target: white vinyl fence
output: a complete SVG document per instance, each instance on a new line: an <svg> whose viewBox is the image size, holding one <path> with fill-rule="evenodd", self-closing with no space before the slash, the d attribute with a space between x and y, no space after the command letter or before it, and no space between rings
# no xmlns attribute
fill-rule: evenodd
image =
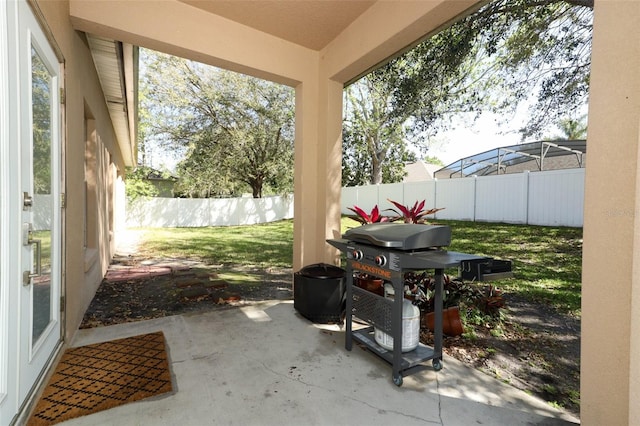
<svg viewBox="0 0 640 426"><path fill-rule="evenodd" d="M417 201L426 200L426 208L445 208L434 215L432 219L443 219L556 226L582 227L583 223L584 185L584 169L574 169L437 180L431 181L376 185L342 188L342 214L354 214L347 208L356 205L368 212L377 204L382 211L394 207L387 199L411 206ZM127 227L195 227L240 225L270 222L293 218L293 194L283 197L216 199L196 199L162 198L139 199L127 206Z"/></svg>
<svg viewBox="0 0 640 426"><path fill-rule="evenodd" d="M376 205L382 210L394 208L389 199L411 206L417 201L426 200L426 208L446 208L434 214L433 219L444 219L511 223L536 225L582 227L583 223L584 191L584 168L574 169L462 178L406 183L388 184L342 188L342 214L354 214L347 208L356 205L368 212Z"/></svg>
<svg viewBox="0 0 640 426"><path fill-rule="evenodd" d="M127 206L127 227L196 227L245 225L270 222L293 217L293 195L281 197L277 196L256 199L252 198L209 199L157 198L138 199Z"/></svg>

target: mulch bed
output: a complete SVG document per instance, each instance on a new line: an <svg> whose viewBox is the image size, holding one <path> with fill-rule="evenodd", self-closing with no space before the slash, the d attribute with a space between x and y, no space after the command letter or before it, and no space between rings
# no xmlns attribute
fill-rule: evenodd
<svg viewBox="0 0 640 426"><path fill-rule="evenodd" d="M291 276L291 269L277 269L263 270L258 268L236 267L239 272L261 277L258 283L246 285L233 285L218 276L221 266L206 265L198 262L173 259L142 261L118 257L110 267L84 316L80 328L89 328L143 320L240 305L254 301L278 299L283 300L292 299Z"/></svg>

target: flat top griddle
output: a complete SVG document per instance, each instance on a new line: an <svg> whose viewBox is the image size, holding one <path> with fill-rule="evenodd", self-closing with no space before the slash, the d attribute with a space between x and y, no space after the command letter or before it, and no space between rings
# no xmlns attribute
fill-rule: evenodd
<svg viewBox="0 0 640 426"><path fill-rule="evenodd" d="M435 247L442 247L450 245L451 239L451 231L449 226L443 225L412 224L400 223L375 223L365 225L348 230L343 236L344 239L357 243L408 251L415 250L420 250Z"/></svg>

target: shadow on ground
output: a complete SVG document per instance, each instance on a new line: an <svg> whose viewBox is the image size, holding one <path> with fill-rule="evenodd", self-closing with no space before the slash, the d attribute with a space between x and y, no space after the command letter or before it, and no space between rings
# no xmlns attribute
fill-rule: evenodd
<svg viewBox="0 0 640 426"><path fill-rule="evenodd" d="M292 270L285 268L263 268L228 265L208 265L201 262L184 259L139 260L129 256L119 256L114 259L98 289L84 317L80 328L89 328L143 320L194 312L238 306L264 300L288 300L293 298L292 285Z"/></svg>

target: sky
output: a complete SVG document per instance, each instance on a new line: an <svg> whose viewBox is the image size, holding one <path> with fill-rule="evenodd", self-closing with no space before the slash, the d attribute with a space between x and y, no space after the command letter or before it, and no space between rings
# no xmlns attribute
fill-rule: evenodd
<svg viewBox="0 0 640 426"><path fill-rule="evenodd" d="M146 165L159 170L168 170L172 172L175 172L177 164L181 159L170 153L166 152L166 150L158 147L154 145L149 147L149 150L146 155Z"/></svg>
<svg viewBox="0 0 640 426"><path fill-rule="evenodd" d="M496 148L520 143L521 139L516 129L524 125L524 114L519 114L510 121L510 126L500 125L496 122L496 116L489 113L484 113L474 122L466 122L460 119L454 121L454 130L450 130L437 136L436 141L427 153L428 156L437 157L446 165L463 158ZM162 169L166 168L171 171L175 171L175 167L179 159L174 157L160 149L154 149L146 155L151 166L157 169Z"/></svg>
<svg viewBox="0 0 640 426"><path fill-rule="evenodd" d="M516 130L524 125L524 118L521 114L510 121L510 126L500 125L496 122L496 116L489 113L484 113L474 122L467 123L462 120L455 122L454 129L443 133L437 137L437 142L427 152L428 156L437 157L446 165L463 158L496 148L521 143L521 136Z"/></svg>

